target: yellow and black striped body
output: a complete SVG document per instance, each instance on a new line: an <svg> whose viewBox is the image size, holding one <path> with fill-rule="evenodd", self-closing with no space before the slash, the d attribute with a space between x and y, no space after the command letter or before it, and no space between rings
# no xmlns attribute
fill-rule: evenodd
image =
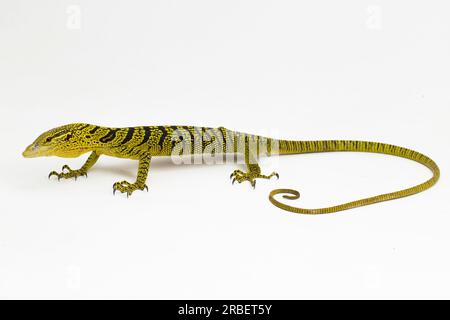
<svg viewBox="0 0 450 320"><path fill-rule="evenodd" d="M174 153L174 148L179 144L187 141L191 149L187 151L191 154L201 154L213 143L218 142L222 148L215 151L225 153L238 153L238 141L248 139L252 141L256 144L262 144L266 140L270 144L272 139L244 133L236 132L223 128L217 128L186 126L145 126L122 128L109 128L90 125L86 127L82 125L79 130L79 136L72 143L88 144L98 153L120 158L139 159L143 153L149 153L153 156L170 156ZM232 147L227 152L226 148L230 138L233 142Z"/></svg>
<svg viewBox="0 0 450 320"><path fill-rule="evenodd" d="M151 158L159 156L211 154L243 154L248 171L235 170L230 177L237 182L249 181L254 188L257 178L269 179L279 175L274 172L269 175L263 175L257 162L258 158L263 155L345 151L381 153L411 159L424 165L432 171L433 176L425 182L413 187L335 206L317 209L305 209L289 206L275 199L275 195L284 194L285 199L298 199L299 192L291 189L277 189L270 192L269 199L274 205L285 210L298 213L311 214L329 213L407 196L417 193L429 188L436 183L440 176L439 168L433 160L418 152L402 147L376 142L344 140L304 141L281 140L232 131L222 127L218 128L187 126L143 126L123 128L113 128L77 123L63 126L47 131L38 137L22 154L26 157L51 156L76 157L87 152L92 152L82 169L72 170L66 164L61 173L51 172L50 176L55 175L60 179L87 175L87 171L93 166L101 155L139 160L139 167L136 181L132 184L126 181L116 182L112 188L130 195L133 191L147 189L146 184Z"/></svg>

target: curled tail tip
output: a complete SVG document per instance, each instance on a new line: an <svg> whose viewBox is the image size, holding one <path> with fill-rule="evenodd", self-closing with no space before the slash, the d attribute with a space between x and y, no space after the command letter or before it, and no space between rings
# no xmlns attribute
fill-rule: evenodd
<svg viewBox="0 0 450 320"><path fill-rule="evenodd" d="M283 197L283 198L293 200L299 199L300 197L300 192L296 190L290 189L275 189L271 191L269 196L270 200L274 196L278 194L284 194Z"/></svg>

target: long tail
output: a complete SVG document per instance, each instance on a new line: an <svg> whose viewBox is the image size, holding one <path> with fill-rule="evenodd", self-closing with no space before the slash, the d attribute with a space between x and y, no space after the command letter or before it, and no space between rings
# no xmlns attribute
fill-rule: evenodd
<svg viewBox="0 0 450 320"><path fill-rule="evenodd" d="M284 210L296 213L307 214L322 214L335 212L384 201L391 200L415 194L423 191L431 187L438 181L440 174L439 168L433 160L426 156L418 152L405 148L388 144L375 142L343 140L305 141L297 141L279 140L279 154L286 154L309 153L344 151L365 152L378 153L397 156L415 161L425 166L431 170L433 175L430 179L422 183L412 187L398 191L379 195L350 202L334 206L315 209L307 209L290 206L280 202L274 198L276 194L283 194L284 198L292 200L298 199L301 195L298 191L290 189L276 189L270 192L269 199L274 205Z"/></svg>

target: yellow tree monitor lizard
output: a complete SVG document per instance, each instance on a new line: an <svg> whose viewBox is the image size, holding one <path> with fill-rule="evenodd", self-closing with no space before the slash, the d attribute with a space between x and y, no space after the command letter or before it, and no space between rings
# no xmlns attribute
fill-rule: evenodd
<svg viewBox="0 0 450 320"><path fill-rule="evenodd" d="M334 206L314 209L306 209L291 206L278 201L275 196L282 193L285 199L295 200L299 198L299 192L291 189L276 189L270 192L269 199L275 206L294 213L311 214L319 214L330 213L403 197L418 193L432 187L439 178L440 172L436 163L424 154L402 147L383 143L351 140L328 140L306 141L281 140L233 131L222 127L212 128L189 126L143 126L123 128L112 128L80 123L76 123L58 127L43 133L23 152L23 157L56 156L70 158L77 157L85 153L91 152L86 162L80 169L73 170L65 164L60 173L52 171L48 177L55 176L59 179L75 178L87 175L88 170L95 164L101 155L138 160L139 162L136 182L132 183L126 181L116 182L113 186L113 190L131 195L134 191L148 189L146 183L152 157L169 156L180 154L201 155L209 153L222 158L230 156L242 155L247 167L247 171L235 170L229 177L239 183L247 181L255 188L256 178L267 179L279 176L274 172L267 175L263 175L257 161L261 155L276 155L344 151L381 153L413 160L429 168L434 174L429 180L409 188L362 199Z"/></svg>

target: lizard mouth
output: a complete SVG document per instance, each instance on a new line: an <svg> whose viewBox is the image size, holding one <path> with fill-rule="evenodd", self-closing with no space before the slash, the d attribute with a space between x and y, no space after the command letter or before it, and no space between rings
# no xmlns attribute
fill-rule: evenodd
<svg viewBox="0 0 450 320"><path fill-rule="evenodd" d="M22 154L24 158L32 158L50 156L57 156L67 158L73 158L77 157L86 152L90 149L80 148L64 150L55 150L51 147L47 146L40 146L34 143L25 149Z"/></svg>
<svg viewBox="0 0 450 320"><path fill-rule="evenodd" d="M35 144L31 144L31 145L27 147L23 153L22 152L23 157L27 158L31 158L38 157L42 155L42 148L38 146Z"/></svg>

